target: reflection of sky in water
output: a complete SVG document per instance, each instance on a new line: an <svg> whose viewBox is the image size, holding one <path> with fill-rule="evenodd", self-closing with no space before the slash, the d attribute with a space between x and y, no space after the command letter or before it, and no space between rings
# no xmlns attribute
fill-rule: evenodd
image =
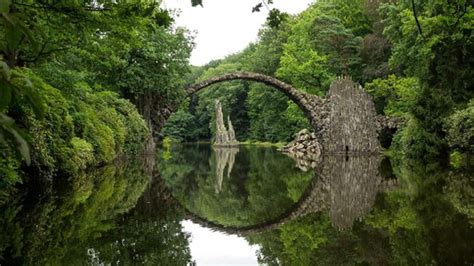
<svg viewBox="0 0 474 266"><path fill-rule="evenodd" d="M213 265L258 265L256 256L257 246L251 246L244 238L233 235L228 235L218 232L214 232L190 221L186 220L181 223L185 231L191 233L191 241L190 246L192 258L196 262L198 266Z"/></svg>

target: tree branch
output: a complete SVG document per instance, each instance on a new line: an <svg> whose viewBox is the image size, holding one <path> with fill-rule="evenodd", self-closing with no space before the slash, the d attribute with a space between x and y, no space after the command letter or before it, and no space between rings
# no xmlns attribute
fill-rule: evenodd
<svg viewBox="0 0 474 266"><path fill-rule="evenodd" d="M419 32L422 38L424 38L424 37L421 26L418 19L415 6L414 0L411 0L412 7L413 13L417 26Z"/></svg>
<svg viewBox="0 0 474 266"><path fill-rule="evenodd" d="M56 52L59 52L68 50L72 48L73 47L68 46L66 47L65 47L53 49L47 50L49 51L44 51L44 46L42 49L34 58L30 59L22 59L23 62L34 63L38 61L41 57L47 56Z"/></svg>

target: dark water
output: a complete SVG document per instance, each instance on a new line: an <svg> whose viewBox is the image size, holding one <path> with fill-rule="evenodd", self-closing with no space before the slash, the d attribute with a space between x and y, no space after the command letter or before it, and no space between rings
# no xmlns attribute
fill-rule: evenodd
<svg viewBox="0 0 474 266"><path fill-rule="evenodd" d="M472 169L453 170L439 163L425 164L374 157L326 157L312 164L314 168L302 167L306 162L297 162L272 148L244 146L231 149L214 149L208 145L178 145L161 151L154 156L124 161L98 169L91 170L73 178L57 178L51 185L30 180L17 190L0 208L0 265L184 265L196 263L200 265L252 265L257 263L274 265L474 265L474 181Z"/></svg>

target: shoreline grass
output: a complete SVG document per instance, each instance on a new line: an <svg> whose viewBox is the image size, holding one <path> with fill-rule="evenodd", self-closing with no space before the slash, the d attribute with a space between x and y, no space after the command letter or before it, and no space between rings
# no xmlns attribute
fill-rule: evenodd
<svg viewBox="0 0 474 266"><path fill-rule="evenodd" d="M287 143L283 142L266 142L256 141L252 141L246 140L248 141L240 142L238 143L241 145L252 145L264 147L275 147L279 148L284 146Z"/></svg>

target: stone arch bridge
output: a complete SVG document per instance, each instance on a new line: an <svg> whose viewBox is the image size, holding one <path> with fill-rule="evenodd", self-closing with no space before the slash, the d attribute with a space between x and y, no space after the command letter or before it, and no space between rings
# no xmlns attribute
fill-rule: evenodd
<svg viewBox="0 0 474 266"><path fill-rule="evenodd" d="M331 85L327 99L301 91L273 77L261 74L249 72L236 72L212 78L197 84L187 87L185 96L188 97L216 83L235 80L248 80L262 83L277 89L298 105L309 121L322 145L324 154L350 153L355 154L373 154L381 152L377 131L385 127L397 128L397 122L385 117L376 115L374 104L370 96L363 90L361 86L355 83L348 77L337 78ZM161 107L155 120L159 130L172 113L179 107L179 103L169 106Z"/></svg>

